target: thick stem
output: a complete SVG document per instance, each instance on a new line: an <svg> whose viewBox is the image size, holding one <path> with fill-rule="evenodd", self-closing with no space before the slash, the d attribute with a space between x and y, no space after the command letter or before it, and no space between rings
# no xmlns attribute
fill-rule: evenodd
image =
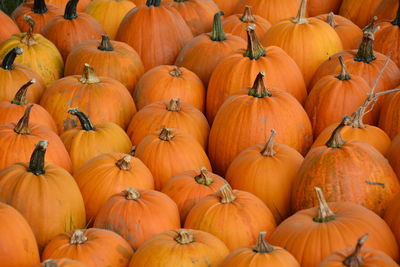
<svg viewBox="0 0 400 267"><path fill-rule="evenodd" d="M334 17L334 13L332 12L330 12L327 17L326 23L328 23L332 28L336 28L338 25L335 20Z"/></svg>
<svg viewBox="0 0 400 267"><path fill-rule="evenodd" d="M368 238L368 234L366 234L359 238L357 243L355 249L352 254L345 258L342 263L346 266L349 267L360 267L363 265L364 261L362 256L360 253L360 251L362 247Z"/></svg>
<svg viewBox="0 0 400 267"><path fill-rule="evenodd" d="M230 185L229 184L225 184L220 188L218 192L221 199L220 202L224 204L230 203L234 201L236 198L236 196L233 191Z"/></svg>
<svg viewBox="0 0 400 267"><path fill-rule="evenodd" d="M250 6L245 6L245 8L244 12L240 18L241 21L245 23L254 23L256 20L252 13L252 7Z"/></svg>
<svg viewBox="0 0 400 267"><path fill-rule="evenodd" d="M213 28L211 33L211 37L210 37L212 41L222 41L226 40L226 36L224 30L222 26L221 20L221 16L225 14L221 11L219 12L218 12L214 15Z"/></svg>
<svg viewBox="0 0 400 267"><path fill-rule="evenodd" d="M70 244L75 245L77 245L85 243L88 239L85 235L85 234L83 230L75 230L73 233L73 234L70 239Z"/></svg>
<svg viewBox="0 0 400 267"><path fill-rule="evenodd" d="M196 176L195 177L195 181L199 184L205 185L207 186L211 185L214 181L213 180L209 175L207 169L204 167L200 167L200 174Z"/></svg>
<svg viewBox="0 0 400 267"><path fill-rule="evenodd" d="M352 116L351 121L348 125L354 128L358 128L362 129L367 127L365 125L363 122L363 118L366 113L366 109L368 105L361 105L357 110ZM369 105L369 102L368 103Z"/></svg>
<svg viewBox="0 0 400 267"><path fill-rule="evenodd" d="M101 81L100 80L95 73L94 70L89 64L85 63L84 66L83 73L80 79L78 80L82 83L87 84L97 83Z"/></svg>
<svg viewBox="0 0 400 267"><path fill-rule="evenodd" d="M64 15L64 19L68 20L72 20L78 17L77 10L77 5L79 1L80 0L70 0L66 5Z"/></svg>
<svg viewBox="0 0 400 267"><path fill-rule="evenodd" d="M178 234L174 239L177 242L182 245L185 245L194 242L194 236L190 234L187 230L180 230Z"/></svg>
<svg viewBox="0 0 400 267"><path fill-rule="evenodd" d="M363 30L363 37L357 53L354 59L356 61L362 62L369 63L375 60L376 58L374 55L373 47L374 35L379 29L381 27L374 27L376 20L377 22L377 18L378 17L374 16L370 24L366 26Z"/></svg>
<svg viewBox="0 0 400 267"><path fill-rule="evenodd" d="M46 259L43 263L44 267L59 267L59 266L56 261L57 260L51 259L47 260Z"/></svg>
<svg viewBox="0 0 400 267"><path fill-rule="evenodd" d="M328 222L335 219L336 215L335 214L329 207L326 201L322 191L321 188L317 187L314 187L314 188L316 192L319 203L317 216L313 218L314 221L320 223Z"/></svg>
<svg viewBox="0 0 400 267"><path fill-rule="evenodd" d="M81 111L77 108L70 108L68 111L68 113L72 115L77 116L80 122L82 129L86 131L96 130L96 129L86 114Z"/></svg>
<svg viewBox="0 0 400 267"><path fill-rule="evenodd" d="M126 188L123 192L124 195L127 200L136 200L140 198L141 197L140 192L136 189L129 187L130 188Z"/></svg>
<svg viewBox="0 0 400 267"><path fill-rule="evenodd" d="M163 128L160 133L159 138L160 139L164 141L168 141L172 140L172 139L174 136L171 130L172 129L167 128Z"/></svg>
<svg viewBox="0 0 400 267"><path fill-rule="evenodd" d="M182 73L181 69L179 69L181 68L177 66L173 66L175 67L170 71L169 72L170 75L174 77L181 77Z"/></svg>
<svg viewBox="0 0 400 267"><path fill-rule="evenodd" d="M270 97L272 96L271 92L266 88L264 79L265 73L260 71L256 78L251 89L249 90L248 95L251 96L259 98L263 98L267 96Z"/></svg>
<svg viewBox="0 0 400 267"><path fill-rule="evenodd" d="M14 133L15 132L22 135L29 134L31 133L31 129L29 127L29 120L30 112L32 108L34 105L32 104L28 106L27 106L23 115L19 121L14 129Z"/></svg>
<svg viewBox="0 0 400 267"><path fill-rule="evenodd" d="M29 164L28 172L30 172L37 176L40 175L45 174L45 155L48 145L48 141L46 140L42 140L37 143L37 144L31 156Z"/></svg>
<svg viewBox="0 0 400 267"><path fill-rule="evenodd" d="M131 155L127 155L120 159L116 162L116 166L121 170L126 171L131 170L132 167L131 162L132 157Z"/></svg>
<svg viewBox="0 0 400 267"><path fill-rule="evenodd" d="M21 55L23 52L23 48L19 47L15 47L9 52L8 53L4 58L2 62L2 63L1 67L5 70L12 70L13 68L13 66L16 56Z"/></svg>
<svg viewBox="0 0 400 267"><path fill-rule="evenodd" d="M31 46L39 43L34 39L34 34L33 30L35 25L35 23L31 16L24 16L24 20L29 24L29 26L28 30L25 35L21 40L21 42L27 45L27 46Z"/></svg>
<svg viewBox="0 0 400 267"><path fill-rule="evenodd" d="M178 98L172 98L169 103L167 107L167 110L173 112L177 112L181 110L181 108L180 99Z"/></svg>
<svg viewBox="0 0 400 267"><path fill-rule="evenodd" d="M400 4L399 2L399 6L397 10L396 18L391 22L393 25L400 26Z"/></svg>
<svg viewBox="0 0 400 267"><path fill-rule="evenodd" d="M274 249L271 245L267 243L265 239L266 233L267 232L260 232L258 236L258 242L256 246L254 248L253 246L253 251L259 253L270 253L274 251Z"/></svg>
<svg viewBox="0 0 400 267"><path fill-rule="evenodd" d="M33 6L32 11L37 14L43 14L47 12L48 10L46 5L45 0L34 0L34 2Z"/></svg>
<svg viewBox="0 0 400 267"><path fill-rule="evenodd" d="M34 79L32 79L22 86L17 92L14 98L11 102L13 104L20 105L24 105L28 103L28 101L26 97L27 90L29 86L35 83L37 81Z"/></svg>
<svg viewBox="0 0 400 267"><path fill-rule="evenodd" d="M268 141L263 149L260 153L264 156L271 157L275 155L276 153L273 149L275 142L276 130L272 129L271 132L271 134Z"/></svg>
<svg viewBox="0 0 400 267"><path fill-rule="evenodd" d="M153 6L157 7L160 6L161 2L161 0L147 0L146 3L146 4L148 7Z"/></svg>
<svg viewBox="0 0 400 267"><path fill-rule="evenodd" d="M114 49L114 48L110 40L108 35L103 33L102 38L100 45L98 47L99 50L104 51L113 51Z"/></svg>
<svg viewBox="0 0 400 267"><path fill-rule="evenodd" d="M255 25L253 24L251 25L250 25L245 29L247 32L248 44L246 52L244 54L245 57L248 57L252 59L257 59L266 55L266 51L264 46L261 43L257 37L255 31Z"/></svg>
<svg viewBox="0 0 400 267"><path fill-rule="evenodd" d="M344 126L348 125L351 118L350 116L345 116L341 122L335 129L332 133L330 139L327 141L325 145L328 147L333 148L339 148L343 146L346 142L343 139L340 132Z"/></svg>
<svg viewBox="0 0 400 267"><path fill-rule="evenodd" d="M301 4L296 17L292 19L292 22L298 24L304 24L308 23L308 21L305 15L306 14L307 6L307 0L302 0Z"/></svg>
<svg viewBox="0 0 400 267"><path fill-rule="evenodd" d="M344 80L349 80L351 79L351 75L348 72L347 67L342 57L343 56L339 56L338 58L341 65L341 73L337 76L335 77L338 78L339 80L346 81Z"/></svg>

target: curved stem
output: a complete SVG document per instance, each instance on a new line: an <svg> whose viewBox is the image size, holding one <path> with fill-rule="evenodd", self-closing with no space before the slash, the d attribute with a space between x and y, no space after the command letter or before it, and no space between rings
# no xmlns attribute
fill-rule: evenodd
<svg viewBox="0 0 400 267"><path fill-rule="evenodd" d="M397 10L396 18L391 22L393 25L400 26L400 4L399 2L399 6Z"/></svg>
<svg viewBox="0 0 400 267"><path fill-rule="evenodd" d="M211 37L210 37L212 41L222 41L226 40L226 36L224 30L222 26L221 20L221 16L224 15L224 12L220 11L220 12L215 13L214 17L213 26L211 34Z"/></svg>
<svg viewBox="0 0 400 267"><path fill-rule="evenodd" d="M356 61L360 61L362 62L369 63L375 60L376 58L374 55L373 47L374 35L379 29L381 27L374 27L376 20L377 22L377 18L378 17L374 16L370 24L366 26L363 30L363 37L357 53L354 59Z"/></svg>
<svg viewBox="0 0 400 267"><path fill-rule="evenodd" d="M29 86L35 83L37 81L34 79L32 79L22 86L17 92L14 98L11 102L13 104L20 105L24 105L28 103L28 101L26 97L27 90Z"/></svg>
<svg viewBox="0 0 400 267"><path fill-rule="evenodd" d="M200 174L196 176L195 177L195 181L199 184L205 185L207 186L211 185L214 181L213 180L209 175L207 169L204 167L200 167Z"/></svg>
<svg viewBox="0 0 400 267"><path fill-rule="evenodd" d="M74 19L78 17L77 10L77 5L79 1L80 0L70 0L66 5L64 15L64 19L69 20L70 20Z"/></svg>
<svg viewBox="0 0 400 267"><path fill-rule="evenodd" d="M15 47L9 52L8 53L4 58L2 62L2 63L1 67L6 70L12 70L13 68L13 66L16 56L21 55L23 52L23 48L19 47Z"/></svg>
<svg viewBox="0 0 400 267"><path fill-rule="evenodd" d="M264 80L265 73L263 72L259 72L253 84L253 87L249 90L248 95L251 96L259 98L263 98L267 96L270 97L272 96L271 92L266 88Z"/></svg>
<svg viewBox="0 0 400 267"><path fill-rule="evenodd" d="M327 17L326 23L328 23L332 28L336 28L338 25L335 20L334 17L334 13L332 12L330 12Z"/></svg>
<svg viewBox="0 0 400 267"><path fill-rule="evenodd" d="M348 72L347 67L342 57L343 56L339 56L338 58L341 65L341 73L337 76L335 77L338 78L339 80L346 81L344 80L349 80L351 79L351 75Z"/></svg>
<svg viewBox="0 0 400 267"><path fill-rule="evenodd" d="M171 130L167 128L163 128L160 133L159 138L160 139L164 141L168 141L172 140L172 139L174 136Z"/></svg>
<svg viewBox="0 0 400 267"><path fill-rule="evenodd" d="M244 12L240 18L241 21L245 23L252 23L256 21L256 20L252 13L252 7L246 5L245 8Z"/></svg>
<svg viewBox="0 0 400 267"><path fill-rule="evenodd" d="M73 232L73 234L70 239L70 244L75 245L79 245L85 243L88 239L85 235L84 231L78 229Z"/></svg>
<svg viewBox="0 0 400 267"><path fill-rule="evenodd" d="M336 215L335 214L329 207L326 201L322 191L321 188L317 187L314 187L314 188L316 192L319 203L317 216L312 219L316 222L322 223L327 222L328 222L335 219Z"/></svg>
<svg viewBox="0 0 400 267"><path fill-rule="evenodd" d="M116 165L120 170L127 171L132 169L131 161L132 157L131 155L127 155L122 158L115 163Z"/></svg>
<svg viewBox="0 0 400 267"><path fill-rule="evenodd" d="M34 39L34 34L33 30L35 25L35 23L31 16L24 16L24 20L29 24L29 26L28 30L25 35L20 41L28 46L34 45L39 43Z"/></svg>
<svg viewBox="0 0 400 267"><path fill-rule="evenodd" d="M261 43L257 37L255 31L255 25L253 24L251 25L250 25L245 29L247 33L248 43L247 49L245 53L244 54L245 57L248 57L252 59L257 59L266 55L266 51L264 46Z"/></svg>
<svg viewBox="0 0 400 267"><path fill-rule="evenodd" d="M84 66L82 77L78 80L82 83L87 84L97 83L101 81L100 80L94 71L94 70L89 64L85 63Z"/></svg>
<svg viewBox="0 0 400 267"><path fill-rule="evenodd" d="M40 175L45 174L45 155L48 145L48 141L46 140L42 140L37 143L37 144L31 156L29 164L28 172L30 172L37 176Z"/></svg>
<svg viewBox="0 0 400 267"><path fill-rule="evenodd" d="M31 129L29 127L29 120L30 112L32 108L34 105L32 104L28 106L27 106L23 115L19 121L14 129L14 133L15 132L22 135L29 134L31 133Z"/></svg>
<svg viewBox="0 0 400 267"><path fill-rule="evenodd" d="M362 247L368 238L368 234L366 234L359 238L357 243L355 249L352 254L351 254L344 259L342 263L346 266L349 267L360 267L363 265L364 261L362 256L360 253L360 251Z"/></svg>
<svg viewBox="0 0 400 267"><path fill-rule="evenodd" d="M103 33L102 38L100 45L98 47L99 50L104 51L113 51L114 49L114 48L110 40L108 35Z"/></svg>
<svg viewBox="0 0 400 267"><path fill-rule="evenodd" d="M169 103L167 107L167 110L173 112L177 112L181 110L181 106L180 99L178 98L172 98Z"/></svg>
<svg viewBox="0 0 400 267"><path fill-rule="evenodd" d="M236 196L233 191L230 185L229 184L225 184L220 188L218 192L220 196L221 200L219 201L224 204L225 204L233 202L236 198Z"/></svg>
<svg viewBox="0 0 400 267"><path fill-rule="evenodd" d="M366 113L366 110L370 102L368 101L366 101L363 105L358 108L356 112L354 112L352 116L351 121L349 124L350 126L354 128L358 128L363 129L361 128L366 128L365 124L363 122L363 118Z"/></svg>
<svg viewBox="0 0 400 267"><path fill-rule="evenodd" d="M263 149L260 153L264 156L273 157L276 153L273 149L275 142L276 131L273 128L271 131L271 134L268 141Z"/></svg>
<svg viewBox="0 0 400 267"><path fill-rule="evenodd" d="M148 7L153 6L157 7L160 6L161 2L161 0L147 0L146 3L146 4Z"/></svg>
<svg viewBox="0 0 400 267"><path fill-rule="evenodd" d="M81 111L77 108L70 108L68 111L68 113L72 115L77 116L80 122L82 129L86 131L96 130L96 129L86 114Z"/></svg>
<svg viewBox="0 0 400 267"><path fill-rule="evenodd" d="M325 145L328 147L333 148L339 148L343 146L346 142L343 139L340 132L344 126L348 125L349 122L351 118L349 117L351 116L345 116L341 122L335 129L332 133L330 138L326 143Z"/></svg>
<svg viewBox="0 0 400 267"><path fill-rule="evenodd" d="M174 238L175 241L182 245L188 244L194 242L194 236L190 234L187 230L180 230L177 237Z"/></svg>
<svg viewBox="0 0 400 267"><path fill-rule="evenodd" d="M174 68L170 71L169 72L170 75L174 77L180 77L182 75L182 71L181 71L180 67L176 66L174 66Z"/></svg>
<svg viewBox="0 0 400 267"><path fill-rule="evenodd" d="M34 2L33 6L32 11L37 14L43 14L47 12L48 10L47 6L46 5L45 0L34 0Z"/></svg>
<svg viewBox="0 0 400 267"><path fill-rule="evenodd" d="M293 22L297 24L304 24L308 23L308 21L305 15L306 14L307 6L307 0L302 0L301 4L296 17L292 19L292 23Z"/></svg>
<svg viewBox="0 0 400 267"><path fill-rule="evenodd" d="M270 253L274 251L274 249L271 245L267 243L265 239L266 233L267 232L260 232L258 236L258 242L256 246L254 248L253 246L253 251L257 253Z"/></svg>
<svg viewBox="0 0 400 267"><path fill-rule="evenodd" d="M136 200L140 198L141 196L140 192L136 189L129 187L130 188L126 188L123 192L124 195L127 200Z"/></svg>

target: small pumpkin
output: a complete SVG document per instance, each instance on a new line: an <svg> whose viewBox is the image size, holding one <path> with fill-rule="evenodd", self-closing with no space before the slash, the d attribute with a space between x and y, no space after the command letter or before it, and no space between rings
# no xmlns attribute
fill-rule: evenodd
<svg viewBox="0 0 400 267"><path fill-rule="evenodd" d="M0 11L0 21L2 25L2 27L0 27L0 43L5 40L9 38L12 35L18 33L20 33L20 31L18 27L12 19L6 14L1 10Z"/></svg>
<svg viewBox="0 0 400 267"><path fill-rule="evenodd" d="M326 14L330 12L337 14L339 10L342 0L309 0L308 6L307 7L308 15L312 17L317 16L322 14Z"/></svg>
<svg viewBox="0 0 400 267"><path fill-rule="evenodd" d="M42 262L38 267L86 267L86 265L78 261L64 258L65 259L49 259Z"/></svg>
<svg viewBox="0 0 400 267"><path fill-rule="evenodd" d="M301 0L244 0L244 4L248 6L252 6L254 14L261 16L273 24L278 21L284 19L295 16L299 6L300 6ZM240 9L236 9L236 13L237 11Z"/></svg>
<svg viewBox="0 0 400 267"><path fill-rule="evenodd" d="M384 2L381 0L368 0L364 1L352 0L343 0L338 14L349 19L359 26L360 28L364 28L371 20L375 11L381 2ZM363 13L358 11L363 10Z"/></svg>

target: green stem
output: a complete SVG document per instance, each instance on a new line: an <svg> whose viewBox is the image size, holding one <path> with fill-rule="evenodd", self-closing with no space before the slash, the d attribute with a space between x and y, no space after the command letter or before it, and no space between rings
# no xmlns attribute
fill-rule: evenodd
<svg viewBox="0 0 400 267"><path fill-rule="evenodd" d="M196 176L195 177L195 181L199 184L200 184L204 185L209 186L214 182L212 178L208 175L208 172L206 168L204 167L200 167L200 174Z"/></svg>
<svg viewBox="0 0 400 267"><path fill-rule="evenodd" d="M86 131L96 130L96 129L86 114L76 108L72 108L68 110L68 113L72 115L77 116L80 122L82 129Z"/></svg>
<svg viewBox="0 0 400 267"><path fill-rule="evenodd" d="M210 37L212 41L222 41L226 40L226 36L224 30L222 26L221 20L221 16L225 14L221 11L219 12L217 12L214 16L213 27L211 35L211 37Z"/></svg>
<svg viewBox="0 0 400 267"><path fill-rule="evenodd" d="M77 5L79 1L80 0L70 0L66 5L65 9L64 18L64 19L68 20L72 20L78 17L77 10Z"/></svg>
<svg viewBox="0 0 400 267"><path fill-rule="evenodd" d="M36 80L34 79L32 79L22 86L17 92L14 98L11 102L13 104L20 105L24 105L28 103L26 96L27 91L28 87L36 82Z"/></svg>
<svg viewBox="0 0 400 267"><path fill-rule="evenodd" d="M23 49L20 47L15 47L9 52L8 53L4 58L2 62L1 68L2 68L5 70L12 70L13 68L13 66L16 56L20 55L23 53Z"/></svg>
<svg viewBox="0 0 400 267"><path fill-rule="evenodd" d="M265 48L260 42L256 35L255 30L255 25L253 24L246 27L248 42L248 46L246 51L244 54L245 57L248 57L252 59L257 59L266 55L266 52Z"/></svg>
<svg viewBox="0 0 400 267"><path fill-rule="evenodd" d="M34 2L33 6L32 11L37 14L43 14L47 12L48 10L47 6L46 5L45 0L34 0Z"/></svg>
<svg viewBox="0 0 400 267"><path fill-rule="evenodd" d="M379 27L374 27L376 20L377 22L377 17L375 16L369 25L366 26L363 30L363 37L357 53L354 59L355 61L369 63L375 60L376 58L374 55L373 47L374 35L377 30L379 30Z"/></svg>
<svg viewBox="0 0 400 267"><path fill-rule="evenodd" d="M98 47L99 50L104 51L113 51L114 49L114 48L110 40L108 35L107 34L103 34L102 36L102 40L99 46Z"/></svg>
<svg viewBox="0 0 400 267"><path fill-rule="evenodd" d="M157 7L160 6L161 2L161 0L147 0L146 3L146 4L148 7L153 6Z"/></svg>
<svg viewBox="0 0 400 267"><path fill-rule="evenodd" d="M251 96L259 98L263 98L267 96L270 97L272 96L271 92L266 88L264 80L265 73L263 72L259 72L254 82L253 87L249 90L248 95Z"/></svg>
<svg viewBox="0 0 400 267"><path fill-rule="evenodd" d="M27 106L23 115L19 121L14 129L14 132L24 135L26 134L30 134L31 133L31 129L29 127L29 120L30 112L33 106L33 104Z"/></svg>
<svg viewBox="0 0 400 267"><path fill-rule="evenodd" d="M45 174L45 155L48 145L48 141L46 140L40 140L36 146L36 147L31 156L29 164L28 172L30 172L37 176L40 175Z"/></svg>

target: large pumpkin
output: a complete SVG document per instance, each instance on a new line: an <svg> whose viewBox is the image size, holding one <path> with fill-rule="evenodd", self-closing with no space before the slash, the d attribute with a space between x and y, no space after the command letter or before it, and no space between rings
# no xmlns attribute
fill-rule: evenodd
<svg viewBox="0 0 400 267"><path fill-rule="evenodd" d="M278 224L291 214L290 198L293 180L294 180L301 164L304 158L301 154L294 149L284 144L275 144L276 131L271 129L271 135L266 144L260 144L249 147L241 152L230 164L225 177L230 184L235 189L243 190L253 194L260 198L266 204L273 214Z"/></svg>
<svg viewBox="0 0 400 267"><path fill-rule="evenodd" d="M85 212L83 200L77 184L71 175L64 169L50 163L45 163L45 155L47 147L49 143L45 140L41 140L37 144L28 163L22 162L16 163L0 171L0 200L5 202L16 208L26 219L33 231L40 249L43 249L48 242L57 235L65 231L85 226Z"/></svg>
<svg viewBox="0 0 400 267"><path fill-rule="evenodd" d="M122 21L117 33L116 40L124 42L133 47L138 53L143 61L145 70L149 70L160 65L173 64L179 52L185 44L193 38L191 30L177 10L168 5L162 5L160 0L147 0L146 6L139 6L129 12Z"/></svg>
<svg viewBox="0 0 400 267"><path fill-rule="evenodd" d="M135 253L130 263L129 267L144 267L148 266L157 267L191 267L196 265L199 266L219 266L219 264L229 252L224 243L216 237L206 232L202 231L187 229L176 229L156 235L143 244Z"/></svg>
<svg viewBox="0 0 400 267"><path fill-rule="evenodd" d="M330 12L337 14L339 10L342 0L309 0L308 6L307 7L308 15L312 17L317 16L322 14L326 14Z"/></svg>
<svg viewBox="0 0 400 267"><path fill-rule="evenodd" d="M362 1L356 0L343 0L340 8L339 15L343 16L349 19L362 28L369 24L373 16L375 11L379 5L383 0L366 0ZM362 10L362 12L359 11Z"/></svg>
<svg viewBox="0 0 400 267"><path fill-rule="evenodd" d="M398 194L390 203L384 215L384 219L389 226L393 232L397 242L400 242L400 226L399 228L400 222L400 218L398 210L399 210L400 206L400 194Z"/></svg>
<svg viewBox="0 0 400 267"><path fill-rule="evenodd" d="M354 203L346 202L335 202L327 204L320 188L316 188L319 201L319 206L312 208L299 211L281 223L272 234L269 240L272 245L283 247L291 253L299 262L302 267L314 267L333 252L354 245L354 240L365 233L369 233L370 241L364 247L383 251L397 261L399 258L398 246L393 234L387 224L378 215L362 206Z"/></svg>
<svg viewBox="0 0 400 267"><path fill-rule="evenodd" d="M226 100L218 112L210 131L208 150L208 154L213 165L215 172L221 175L225 174L229 166L236 156L243 150L250 146L258 144L265 141L272 128L281 133L277 138L277 142L285 144L295 149L304 155L312 143L312 132L310 120L300 103L292 96L286 92L278 89L267 89L264 83L264 73L260 72L257 76L252 87L244 88Z"/></svg>
<svg viewBox="0 0 400 267"><path fill-rule="evenodd" d="M20 31L18 27L12 19L6 14L1 10L0 11L0 21L2 25L2 27L0 27L0 42L1 42L7 39L12 35L16 33L19 33Z"/></svg>
<svg viewBox="0 0 400 267"><path fill-rule="evenodd" d="M278 21L284 19L295 16L301 1L302 0L245 0L245 5L252 6L253 12L257 15L261 16L273 24ZM236 9L237 13L239 9Z"/></svg>

